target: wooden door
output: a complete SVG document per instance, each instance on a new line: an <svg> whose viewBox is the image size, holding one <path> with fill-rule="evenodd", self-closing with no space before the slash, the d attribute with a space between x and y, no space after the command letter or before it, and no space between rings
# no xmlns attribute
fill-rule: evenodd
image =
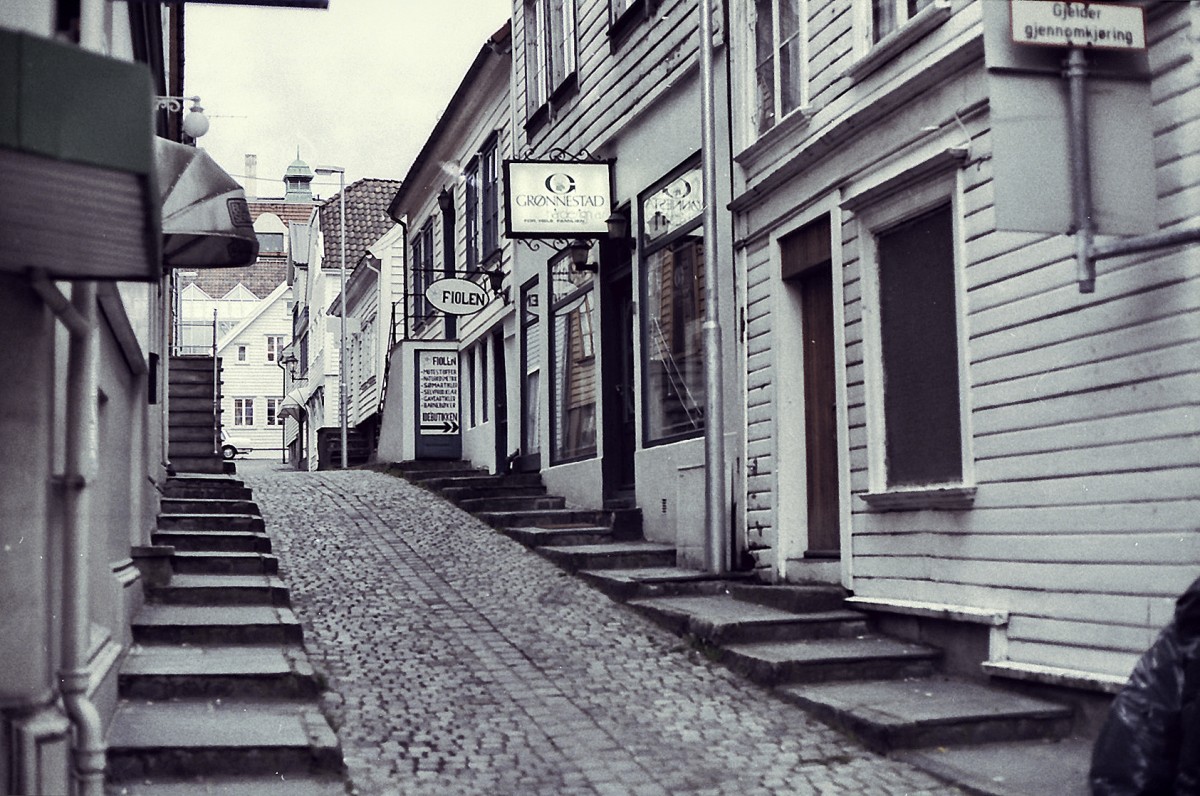
<svg viewBox="0 0 1200 796"><path fill-rule="evenodd" d="M840 507L838 472L836 407L832 273L830 265L826 263L802 272L796 279L800 291L803 334L804 392L808 520L808 552L813 553L838 553L840 549L839 519Z"/></svg>

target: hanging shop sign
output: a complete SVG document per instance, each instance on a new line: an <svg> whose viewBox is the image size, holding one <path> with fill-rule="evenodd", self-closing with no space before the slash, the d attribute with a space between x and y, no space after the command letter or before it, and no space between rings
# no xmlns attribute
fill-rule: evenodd
<svg viewBox="0 0 1200 796"><path fill-rule="evenodd" d="M667 236L699 218L703 211L704 203L701 170L698 165L672 178L642 198L641 214L644 243L649 244Z"/></svg>
<svg viewBox="0 0 1200 796"><path fill-rule="evenodd" d="M553 238L602 237L608 234L607 220L612 209L611 161L505 160L504 172L506 237L512 238Z"/></svg>
<svg viewBox="0 0 1200 796"><path fill-rule="evenodd" d="M431 305L441 312L453 315L471 315L481 310L490 301L487 291L481 286L469 280L457 278L444 278L431 283L425 291L425 296Z"/></svg>
<svg viewBox="0 0 1200 796"><path fill-rule="evenodd" d="M418 351L417 372L418 430L421 435L457 435L460 429L459 414L459 366L457 352L446 350Z"/></svg>
<svg viewBox="0 0 1200 796"><path fill-rule="evenodd" d="M1137 6L1090 2L1047 2L1043 0L1010 0L1012 41L1017 44L1059 47L1081 47L1116 50L1139 51L1146 49L1144 8Z"/></svg>

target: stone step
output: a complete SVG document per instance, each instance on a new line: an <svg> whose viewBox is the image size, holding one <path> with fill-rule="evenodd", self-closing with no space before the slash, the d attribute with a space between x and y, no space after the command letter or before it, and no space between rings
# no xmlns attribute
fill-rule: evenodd
<svg viewBox="0 0 1200 796"><path fill-rule="evenodd" d="M472 487L445 487L437 490L442 497L461 505L461 501L479 498L508 497L535 497L547 495L547 488L543 485L511 486L500 486Z"/></svg>
<svg viewBox="0 0 1200 796"><path fill-rule="evenodd" d="M940 779L958 786L968 793L1016 795L1025 794L1063 796L1090 796L1092 791L1087 782L1095 739L1091 737L1070 737L956 746L941 746L925 749L898 750L891 756L927 771Z"/></svg>
<svg viewBox="0 0 1200 796"><path fill-rule="evenodd" d="M246 531L202 531L198 530L174 531L160 531L152 533L152 542L156 545L169 545L175 547L176 551L201 552L248 552L271 553L271 540L265 533Z"/></svg>
<svg viewBox="0 0 1200 796"><path fill-rule="evenodd" d="M604 527L581 524L577 526L568 526L551 528L537 527L516 527L502 529L504 534L529 547L554 546L572 546L602 544L614 541L611 529Z"/></svg>
<svg viewBox="0 0 1200 796"><path fill-rule="evenodd" d="M416 480L409 478L410 481L433 491L439 491L446 488L473 487L480 487L535 486L542 485L541 476L537 473L524 473L518 474L489 475L487 474L448 476L442 475L433 475Z"/></svg>
<svg viewBox="0 0 1200 796"><path fill-rule="evenodd" d="M641 541L623 541L595 544L555 546L551 545L534 548L542 555L566 570L573 572L585 569L594 569L666 566L675 562L676 551L673 546Z"/></svg>
<svg viewBox="0 0 1200 796"><path fill-rule="evenodd" d="M211 498L187 497L166 497L161 501L160 508L161 514L243 514L261 516L261 512L258 506L254 501L247 499L232 499L223 497Z"/></svg>
<svg viewBox="0 0 1200 796"><path fill-rule="evenodd" d="M866 616L858 612L843 610L804 613L800 614L734 599L725 593L716 595L652 597L629 600L628 604L679 635L690 635L710 644L718 646L742 642L783 641L817 638L846 637L866 634Z"/></svg>
<svg viewBox="0 0 1200 796"><path fill-rule="evenodd" d="M319 683L303 649L279 645L261 646L135 644L130 649L121 667L118 679L119 695L125 698L156 700L198 698L314 698L320 693Z"/></svg>
<svg viewBox="0 0 1200 796"><path fill-rule="evenodd" d="M827 723L854 735L870 748L882 752L900 749L1065 737L1070 730L1072 710L1063 706L971 682L944 677L931 677L907 680L785 686L775 689L782 697L799 705Z"/></svg>
<svg viewBox="0 0 1200 796"><path fill-rule="evenodd" d="M159 530L202 530L263 531L265 526L262 517L257 514L214 513L174 513L170 514L160 514L157 523Z"/></svg>
<svg viewBox="0 0 1200 796"><path fill-rule="evenodd" d="M172 396L170 403L170 422L174 423L177 413L206 412L210 420L215 416L214 412L220 412L219 407L215 407L211 395L207 397Z"/></svg>
<svg viewBox="0 0 1200 796"><path fill-rule="evenodd" d="M405 474L416 471L451 470L462 470L478 472L478 468L463 460L443 459L421 459L401 462L390 462L385 465L388 471L400 474Z"/></svg>
<svg viewBox="0 0 1200 796"><path fill-rule="evenodd" d="M211 435L200 441L172 441L169 445L169 455L173 463L177 458L190 457L201 457L220 454L214 453L215 441Z"/></svg>
<svg viewBox="0 0 1200 796"><path fill-rule="evenodd" d="M160 777L175 778L219 774L270 775L285 781L292 775L341 774L341 755L335 735L314 704L239 700L138 701L124 699L118 706L108 733L108 780L114 782Z"/></svg>
<svg viewBox="0 0 1200 796"><path fill-rule="evenodd" d="M763 685L774 685L784 683L812 683L851 680L894 679L931 676L934 664L940 659L940 651L923 645L907 643L888 638L868 635L851 638L821 638L796 641L777 641L726 645L719 650L718 659L728 667Z"/></svg>
<svg viewBox="0 0 1200 796"><path fill-rule="evenodd" d="M214 394L214 386L211 378L192 382L177 382L173 380L169 387L169 396L173 406L174 400L185 398L206 398L211 401Z"/></svg>
<svg viewBox="0 0 1200 796"><path fill-rule="evenodd" d="M529 512L563 509L566 505L565 499L559 496L542 495L540 496L523 496L479 497L459 500L455 501L459 507L468 512L477 513L512 512L512 511Z"/></svg>
<svg viewBox="0 0 1200 796"><path fill-rule="evenodd" d="M659 567L621 568L598 570L583 570L578 573L584 580L614 599L624 601L640 597L726 594L730 584L753 579L753 573L729 573L719 575L672 566Z"/></svg>
<svg viewBox="0 0 1200 796"><path fill-rule="evenodd" d="M475 516L495 528L522 527L531 526L558 527L584 524L609 527L612 517L606 512L598 510L562 508L524 511L485 511L475 512Z"/></svg>
<svg viewBox="0 0 1200 796"><path fill-rule="evenodd" d="M190 369L202 369L206 368L211 372L213 365L213 356L210 354L179 354L170 356L169 365L171 372ZM218 363L222 359L218 358Z"/></svg>
<svg viewBox="0 0 1200 796"><path fill-rule="evenodd" d="M292 773L283 778L270 773L258 776L199 776L194 778L164 777L144 777L136 781L120 782L110 786L108 792L116 796L346 796L347 790L343 778L332 775L300 775Z"/></svg>
<svg viewBox="0 0 1200 796"><path fill-rule="evenodd" d="M167 584L159 586L146 586L146 594L149 599L159 603L181 605L270 605L285 607L290 605L289 593L282 580L277 577L263 574L225 575L201 574L197 575L175 574Z"/></svg>
<svg viewBox="0 0 1200 796"><path fill-rule="evenodd" d="M292 611L285 607L258 605L171 605L145 603L132 622L133 639L139 643L206 644L271 644L300 643L302 639L301 625Z"/></svg>
<svg viewBox="0 0 1200 796"><path fill-rule="evenodd" d="M405 471L400 474L407 480L414 483L423 483L432 479L453 478L460 478L493 477L486 471L476 468L465 467L454 469L443 468L431 469L416 469Z"/></svg>
<svg viewBox="0 0 1200 796"><path fill-rule="evenodd" d="M207 367L199 366L177 368L173 366L169 376L169 381L172 386L182 384L205 384L212 385L214 381L214 371L210 360L207 364Z"/></svg>
<svg viewBox="0 0 1200 796"><path fill-rule="evenodd" d="M169 498L194 499L250 500L252 492L241 481L225 475L217 476L199 474L174 476L168 479L163 489L164 496Z"/></svg>
<svg viewBox="0 0 1200 796"><path fill-rule="evenodd" d="M796 613L837 610L845 607L846 591L839 586L823 584L785 584L773 585L757 583L730 583L727 590L734 599L772 607Z"/></svg>
<svg viewBox="0 0 1200 796"><path fill-rule="evenodd" d="M180 454L172 450L169 456L172 465L177 473L186 474L221 474L225 472L225 463L219 454L208 453L203 455L190 455Z"/></svg>
<svg viewBox="0 0 1200 796"><path fill-rule="evenodd" d="M214 425L212 421L212 414L210 410L205 417L205 413L187 413L196 417L184 418L173 416L169 428L169 442L173 445L189 442L205 442L211 444L214 439Z"/></svg>
<svg viewBox="0 0 1200 796"><path fill-rule="evenodd" d="M173 571L178 574L200 575L205 574L236 575L273 574L278 572L278 559L274 555L252 552L177 551L172 558Z"/></svg>

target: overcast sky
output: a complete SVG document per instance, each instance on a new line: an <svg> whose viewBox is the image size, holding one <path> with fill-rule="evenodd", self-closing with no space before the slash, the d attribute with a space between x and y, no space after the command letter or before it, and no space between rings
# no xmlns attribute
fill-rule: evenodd
<svg viewBox="0 0 1200 796"><path fill-rule="evenodd" d="M282 197L284 172L298 151L307 164L345 166L347 184L366 176L401 180L482 45L509 17L511 0L329 0L329 10L242 7L188 3L185 14L185 95L198 95L212 126L197 142L227 171L244 184L245 154L257 154L258 197ZM314 192L325 198L337 192L337 175L314 180Z"/></svg>

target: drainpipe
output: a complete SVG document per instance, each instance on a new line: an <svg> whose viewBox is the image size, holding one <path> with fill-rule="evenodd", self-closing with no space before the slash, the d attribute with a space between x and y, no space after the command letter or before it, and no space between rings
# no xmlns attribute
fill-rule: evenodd
<svg viewBox="0 0 1200 796"><path fill-rule="evenodd" d="M82 319L82 324L64 320L70 330L67 388L66 469L62 481L64 492L64 528L62 586L62 659L59 677L61 694L67 714L75 729L73 748L73 775L79 796L102 795L106 752L101 716L87 694L90 679L87 668L90 629L88 568L90 540L90 482L97 472L99 423L97 403L99 352L96 325L97 288L95 282L77 282L72 287L71 313Z"/></svg>
<svg viewBox="0 0 1200 796"><path fill-rule="evenodd" d="M704 199L703 230L704 239L705 319L702 327L705 382L705 509L706 569L713 574L722 574L728 569L725 490L725 458L723 405L722 340L718 301L720 273L717 264L717 202L715 111L715 94L712 55L713 24L711 0L700 0L700 21L698 57L700 61L702 181Z"/></svg>
<svg viewBox="0 0 1200 796"><path fill-rule="evenodd" d="M1069 52L1065 73L1068 84L1069 110L1069 151L1071 160L1072 201L1075 236L1078 290L1083 293L1092 293L1095 288L1095 266L1092 252L1095 229L1091 189L1090 154L1088 143L1088 125L1089 121L1086 82L1088 67L1086 55L1081 48L1072 47Z"/></svg>

